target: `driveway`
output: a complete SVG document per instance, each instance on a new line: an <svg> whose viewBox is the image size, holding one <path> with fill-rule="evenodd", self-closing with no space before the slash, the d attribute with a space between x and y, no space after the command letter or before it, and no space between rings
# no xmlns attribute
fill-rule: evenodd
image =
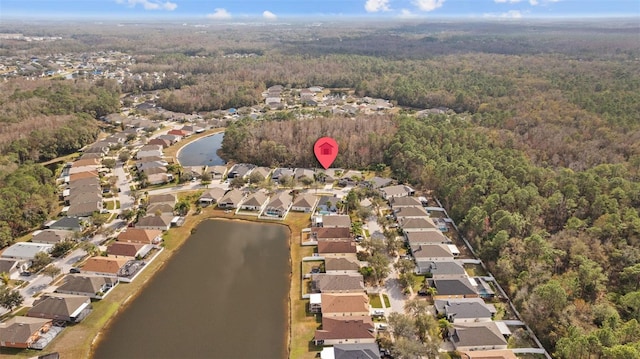
<svg viewBox="0 0 640 359"><path fill-rule="evenodd" d="M407 298L404 294L401 286L398 280L398 274L393 268L392 271L386 280L384 284L384 291L388 296L390 301L391 307L391 312L405 313L404 308Z"/></svg>

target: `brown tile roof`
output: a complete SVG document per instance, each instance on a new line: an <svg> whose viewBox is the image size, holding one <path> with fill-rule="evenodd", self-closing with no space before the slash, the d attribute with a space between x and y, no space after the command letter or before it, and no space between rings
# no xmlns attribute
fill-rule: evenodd
<svg viewBox="0 0 640 359"><path fill-rule="evenodd" d="M350 239L350 228L338 227L334 228L316 227L312 227L311 230L313 236L318 239Z"/></svg>
<svg viewBox="0 0 640 359"><path fill-rule="evenodd" d="M369 297L364 293L334 293L324 294L321 295L321 306L323 315L329 314L350 313L364 313L365 316L369 311Z"/></svg>
<svg viewBox="0 0 640 359"><path fill-rule="evenodd" d="M150 195L148 201L149 204L162 203L167 203L175 205L177 202L176 196L173 194L167 193L169 194L166 194Z"/></svg>
<svg viewBox="0 0 640 359"><path fill-rule="evenodd" d="M103 285L110 283L111 284L115 284L119 279L95 275L67 275L65 278L65 282L55 290L58 292L66 292L87 293L95 294L102 290Z"/></svg>
<svg viewBox="0 0 640 359"><path fill-rule="evenodd" d="M97 158L86 158L84 159L79 159L72 163L72 167L92 166L95 166L100 164L100 160Z"/></svg>
<svg viewBox="0 0 640 359"><path fill-rule="evenodd" d="M451 242L442 232L438 231L421 231L417 232L409 232L405 234L407 239L410 244L434 244L447 243Z"/></svg>
<svg viewBox="0 0 640 359"><path fill-rule="evenodd" d="M107 251L108 255L121 256L135 257L140 250L145 246L145 244L137 243L115 242L107 246Z"/></svg>
<svg viewBox="0 0 640 359"><path fill-rule="evenodd" d="M151 230L136 228L128 228L117 237L117 241L121 242L125 242L145 244L152 244L154 239L162 235L162 231L158 230Z"/></svg>
<svg viewBox="0 0 640 359"><path fill-rule="evenodd" d="M70 182L72 182L76 180L88 178L98 178L98 172L94 171L86 171L88 172L83 172L71 174L70 177Z"/></svg>
<svg viewBox="0 0 640 359"><path fill-rule="evenodd" d="M316 330L314 338L316 340L347 339L367 339L376 338L373 333L374 327L371 317L367 316L356 316L352 317L346 317L342 318L338 317L322 317L322 329Z"/></svg>
<svg viewBox="0 0 640 359"><path fill-rule="evenodd" d="M517 359L517 356L511 350L506 349L502 350L493 350L471 351L465 351L461 353L461 358L464 359Z"/></svg>
<svg viewBox="0 0 640 359"><path fill-rule="evenodd" d="M93 257L88 259L82 267L82 271L92 272L99 273L108 273L116 275L118 272L128 261L134 258L127 258L119 257L121 258L107 257Z"/></svg>
<svg viewBox="0 0 640 359"><path fill-rule="evenodd" d="M318 254L343 253L356 253L357 251L356 246L354 242L350 240L322 240L318 242Z"/></svg>

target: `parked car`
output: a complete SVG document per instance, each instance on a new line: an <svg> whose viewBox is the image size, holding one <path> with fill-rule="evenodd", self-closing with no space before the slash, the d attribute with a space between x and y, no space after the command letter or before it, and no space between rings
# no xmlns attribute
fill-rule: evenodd
<svg viewBox="0 0 640 359"><path fill-rule="evenodd" d="M82 271L79 268L73 267L71 269L70 267L69 273L76 274L80 273Z"/></svg>
<svg viewBox="0 0 640 359"><path fill-rule="evenodd" d="M28 277L32 275L32 273L28 271L24 271L19 274L22 276Z"/></svg>

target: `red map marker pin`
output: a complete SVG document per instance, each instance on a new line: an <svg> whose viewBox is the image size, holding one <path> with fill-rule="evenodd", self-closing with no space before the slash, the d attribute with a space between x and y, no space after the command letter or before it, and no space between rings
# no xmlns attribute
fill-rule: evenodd
<svg viewBox="0 0 640 359"><path fill-rule="evenodd" d="M314 149L314 153L316 157L320 163L325 169L329 168L336 158L338 154L338 145L336 141L332 138L328 137L322 137L315 142Z"/></svg>

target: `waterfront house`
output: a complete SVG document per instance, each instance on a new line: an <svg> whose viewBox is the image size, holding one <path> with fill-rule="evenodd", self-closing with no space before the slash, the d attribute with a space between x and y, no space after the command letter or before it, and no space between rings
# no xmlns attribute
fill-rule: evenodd
<svg viewBox="0 0 640 359"><path fill-rule="evenodd" d="M245 197L245 193L237 189L233 189L224 194L224 195L218 202L218 208L229 209L233 209L237 208Z"/></svg>
<svg viewBox="0 0 640 359"><path fill-rule="evenodd" d="M240 210L261 212L267 204L269 198L265 191L258 191L251 194L240 204Z"/></svg>
<svg viewBox="0 0 640 359"><path fill-rule="evenodd" d="M322 273L320 274L313 274L311 278L311 291L317 293L363 293L365 290L362 274L326 274Z"/></svg>
<svg viewBox="0 0 640 359"><path fill-rule="evenodd" d="M52 320L48 319L26 317L24 316L16 316L9 319L4 322L0 323L0 347L13 348L28 349L41 338L44 333L47 333L52 324Z"/></svg>
<svg viewBox="0 0 640 359"><path fill-rule="evenodd" d="M143 244L148 244L159 245L162 241L162 231L160 230L147 229L135 228L128 228L119 234L117 238L118 242L132 243Z"/></svg>
<svg viewBox="0 0 640 359"><path fill-rule="evenodd" d="M321 298L321 310L323 317L334 317L365 316L370 314L369 298L363 291L359 293L322 293Z"/></svg>
<svg viewBox="0 0 640 359"><path fill-rule="evenodd" d="M154 215L149 215L142 218L137 221L134 227L140 229L157 230L165 231L170 228L173 217L172 215L163 214L158 216Z"/></svg>
<svg viewBox="0 0 640 359"><path fill-rule="evenodd" d="M343 257L339 258L327 257L329 258L325 258L325 273L330 274L354 274L359 273L360 267L360 263L356 259Z"/></svg>
<svg viewBox="0 0 640 359"><path fill-rule="evenodd" d="M323 316L322 321L322 328L315 331L314 342L317 345L333 345L347 343L355 344L364 343L375 343L374 325L370 316L368 314L365 316L341 317L329 317Z"/></svg>
<svg viewBox="0 0 640 359"><path fill-rule="evenodd" d="M218 203L219 200L224 196L225 192L225 190L221 188L215 187L205 191L200 197L198 202L202 205L208 205Z"/></svg>
<svg viewBox="0 0 640 359"><path fill-rule="evenodd" d="M119 274L122 268L124 268L127 262L134 259L133 257L116 257L108 256L106 257L99 256L95 257L92 257L87 260L81 269L83 273L106 276L117 277Z"/></svg>
<svg viewBox="0 0 640 359"><path fill-rule="evenodd" d="M360 343L358 344L336 344L331 347L324 347L320 355L320 359L379 359L382 357L377 343Z"/></svg>
<svg viewBox="0 0 640 359"><path fill-rule="evenodd" d="M119 282L117 278L94 275L66 275L64 283L55 290L56 293L69 294L85 296L98 300L103 299L112 288L116 286Z"/></svg>
<svg viewBox="0 0 640 359"><path fill-rule="evenodd" d="M56 293L45 293L33 303L33 307L29 309L26 315L29 317L50 319L56 321L64 321L74 323L80 322L91 310L91 300L88 296L84 296Z"/></svg>
<svg viewBox="0 0 640 359"><path fill-rule="evenodd" d="M318 197L312 194L308 193L304 193L297 196L293 202L291 209L292 211L309 213L313 212L318 201Z"/></svg>
<svg viewBox="0 0 640 359"><path fill-rule="evenodd" d="M355 242L351 240L323 240L318 242L318 253L320 256L331 257L339 257L344 256L347 254L355 254L357 251Z"/></svg>
<svg viewBox="0 0 640 359"><path fill-rule="evenodd" d="M292 197L287 191L283 191L273 197L267 204L263 215L281 218L284 218L291 207L292 203Z"/></svg>

